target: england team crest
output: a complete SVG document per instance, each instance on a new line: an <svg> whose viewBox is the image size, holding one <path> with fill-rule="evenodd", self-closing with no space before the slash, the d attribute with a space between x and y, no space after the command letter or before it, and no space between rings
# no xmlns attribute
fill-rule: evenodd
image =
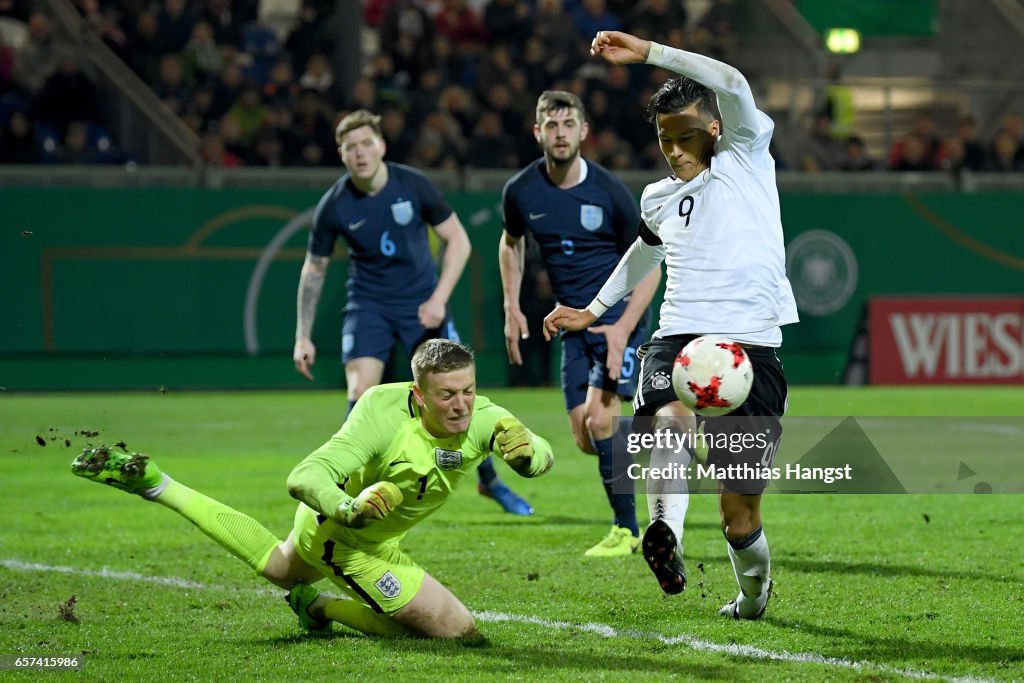
<svg viewBox="0 0 1024 683"><path fill-rule="evenodd" d="M586 204L581 206L580 215L581 225L589 231L594 231L602 227L604 214L603 210L600 206L594 205L588 205Z"/></svg>
<svg viewBox="0 0 1024 683"><path fill-rule="evenodd" d="M395 598L400 594L402 587L400 580L391 572L387 571L381 578L376 581L374 585L380 592L384 596L388 598Z"/></svg>
<svg viewBox="0 0 1024 683"><path fill-rule="evenodd" d="M392 215L396 223L403 226L410 223L414 214L412 202L408 200L395 203L391 205L391 209Z"/></svg>
<svg viewBox="0 0 1024 683"><path fill-rule="evenodd" d="M435 448L435 461L438 468L442 470L456 470L460 468L462 464L462 455L461 451L452 451L439 448Z"/></svg>

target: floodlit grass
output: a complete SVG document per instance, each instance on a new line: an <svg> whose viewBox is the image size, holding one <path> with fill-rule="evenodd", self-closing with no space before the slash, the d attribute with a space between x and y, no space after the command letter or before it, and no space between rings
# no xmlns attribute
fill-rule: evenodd
<svg viewBox="0 0 1024 683"><path fill-rule="evenodd" d="M150 454L177 479L256 518L282 537L288 533L294 506L283 483L293 465L337 429L344 411L344 396L338 392L24 395L0 397L0 460L5 530L0 536L0 654L85 654L84 678L111 680L323 680L329 677L412 681L696 679L729 680L901 680L908 674L1005 680L1024 679L1024 553L1024 498L1012 495L767 496L763 508L777 590L764 621L740 624L717 617L717 609L737 592L712 496L693 496L685 536L690 585L684 595L665 598L639 556L616 560L584 559L582 552L601 538L611 522L594 459L576 452L556 389L484 391L552 441L557 459L550 476L524 481L499 464L499 471L538 511L532 519L512 518L468 486L409 536L405 547L477 614L488 641L484 645L366 638L337 625L329 637L302 633L280 594L182 519L163 507L72 477L67 465L86 443L119 442ZM797 387L790 398L793 415L1022 415L1024 396L1019 389L854 389ZM59 606L74 595L77 623L61 618ZM724 649L734 644L750 647L744 655ZM949 449L965 447L950 437Z"/></svg>

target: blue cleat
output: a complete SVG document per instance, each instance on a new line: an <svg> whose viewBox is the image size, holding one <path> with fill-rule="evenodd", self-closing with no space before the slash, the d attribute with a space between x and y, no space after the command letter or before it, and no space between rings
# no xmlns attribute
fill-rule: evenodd
<svg viewBox="0 0 1024 683"><path fill-rule="evenodd" d="M525 516L532 515L534 511L531 505L523 498L518 495L499 479L494 479L490 484L486 486L482 483L478 482L478 490L481 495L494 499L505 511L512 514Z"/></svg>

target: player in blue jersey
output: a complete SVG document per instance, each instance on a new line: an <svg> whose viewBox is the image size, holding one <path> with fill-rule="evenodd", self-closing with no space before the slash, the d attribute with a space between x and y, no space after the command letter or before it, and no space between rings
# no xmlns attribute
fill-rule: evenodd
<svg viewBox="0 0 1024 683"><path fill-rule="evenodd" d="M556 299L565 306L584 307L591 301L638 234L640 217L635 200L627 188L605 169L580 157L579 149L588 132L583 102L573 93L547 90L538 98L534 134L544 154L507 182L503 194L504 233L498 249L504 297L506 346L510 363L523 364L518 343L529 336L527 321L520 307L525 232L530 231L538 243ZM647 338L650 319L649 304L659 283L659 273L653 272L627 298L607 311L592 328L562 335L561 379L565 405L577 446L587 454L596 454L603 484L615 516L609 535L584 553L589 556L620 556L635 552L640 542L633 493L621 492L629 463L623 457L612 458L615 425L623 399L631 399L637 388L636 348ZM624 444L614 452L625 454Z"/></svg>
<svg viewBox="0 0 1024 683"><path fill-rule="evenodd" d="M418 345L429 338L459 339L447 305L472 249L463 224L436 187L421 172L410 167L384 161L386 146L380 127L380 116L360 109L343 118L335 131L340 157L348 172L325 193L317 207L298 289L296 337L293 358L297 370L311 380L317 351L310 337L330 257L339 237L347 244L350 262L342 337L342 354L348 391L348 412L365 392L382 381L384 369L396 342L401 343L409 357ZM496 500L507 512L530 515L533 508L499 479L489 458L478 469L480 493ZM439 276L428 239L428 224L446 245Z"/></svg>

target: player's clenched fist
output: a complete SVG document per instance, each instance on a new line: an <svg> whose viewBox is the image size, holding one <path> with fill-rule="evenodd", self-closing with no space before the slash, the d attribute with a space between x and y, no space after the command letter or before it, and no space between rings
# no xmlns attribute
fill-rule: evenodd
<svg viewBox="0 0 1024 683"><path fill-rule="evenodd" d="M340 511L343 523L350 527L363 527L375 520L381 520L388 516L403 500L403 496L399 488L393 483L386 481L382 481L373 484L362 490L355 499L343 505Z"/></svg>
<svg viewBox="0 0 1024 683"><path fill-rule="evenodd" d="M514 467L532 458L535 452L529 437L529 432L523 423L514 417L508 416L499 419L495 425L495 443L504 460Z"/></svg>

